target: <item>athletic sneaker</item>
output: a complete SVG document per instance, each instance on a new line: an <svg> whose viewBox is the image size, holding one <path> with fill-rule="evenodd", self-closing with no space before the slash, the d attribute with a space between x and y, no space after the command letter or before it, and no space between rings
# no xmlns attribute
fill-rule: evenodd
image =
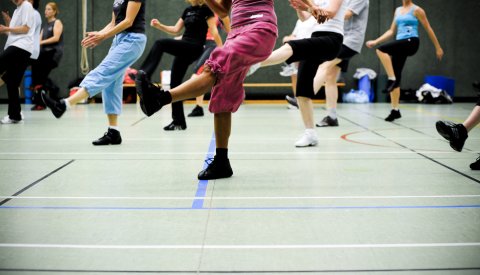
<svg viewBox="0 0 480 275"><path fill-rule="evenodd" d="M140 100L140 106L145 115L150 116L158 111L165 105L171 103L171 95L157 86L151 83L147 75L143 70L139 70L136 76L135 81L136 90Z"/></svg>
<svg viewBox="0 0 480 275"><path fill-rule="evenodd" d="M282 66L282 70L279 74L284 77L289 77L298 73L298 70L294 64L292 64L288 65Z"/></svg>
<svg viewBox="0 0 480 275"><path fill-rule="evenodd" d="M215 156L208 165L208 167L200 172L198 175L198 179L201 180L210 180L214 179L227 178L232 176L233 175L233 171L230 164L229 159L220 159Z"/></svg>
<svg viewBox="0 0 480 275"><path fill-rule="evenodd" d="M251 66L250 65L249 71L248 71L246 76L249 76L255 73L260 67L261 66L260 63L257 63L255 64Z"/></svg>
<svg viewBox="0 0 480 275"><path fill-rule="evenodd" d="M391 112L385 119L385 121L392 122L396 119L397 119L401 118L401 114L399 110L391 110Z"/></svg>
<svg viewBox="0 0 480 275"><path fill-rule="evenodd" d="M108 128L108 130L103 136L96 140L92 142L92 144L97 146L100 145L116 145L121 144L122 140L121 136L119 131L114 129Z"/></svg>
<svg viewBox="0 0 480 275"><path fill-rule="evenodd" d="M41 95L42 99L45 104L51 111L53 115L57 118L59 118L65 113L66 109L66 104L64 99L59 100L55 100L49 97L46 93L42 91Z"/></svg>
<svg viewBox="0 0 480 275"><path fill-rule="evenodd" d="M186 122L181 123L174 121L171 122L171 123L163 128L166 131L183 130L185 130L187 127Z"/></svg>
<svg viewBox="0 0 480 275"><path fill-rule="evenodd" d="M291 97L287 95L286 96L285 98L286 100L289 104L290 105L291 105L297 108L297 109L299 108L298 105L297 99L295 97Z"/></svg>
<svg viewBox="0 0 480 275"><path fill-rule="evenodd" d="M334 127L339 126L338 119L336 118L334 119L329 116L325 116L321 121L316 124L317 127Z"/></svg>
<svg viewBox="0 0 480 275"><path fill-rule="evenodd" d="M456 151L461 152L463 148L465 142L468 137L468 132L466 128L465 128L463 124L456 124L452 122L448 121L436 121L436 128L439 134L450 142L450 146Z"/></svg>
<svg viewBox="0 0 480 275"><path fill-rule="evenodd" d="M476 161L470 164L470 168L473 170L480 170L480 155L476 160Z"/></svg>
<svg viewBox="0 0 480 275"><path fill-rule="evenodd" d="M11 119L8 114L7 116L6 116L2 119L0 120L0 124L16 124L23 123L23 118L22 118L19 120Z"/></svg>
<svg viewBox="0 0 480 275"><path fill-rule="evenodd" d="M204 114L203 107L202 107L198 105L197 104L193 110L192 110L190 114L186 115L189 117L199 117L204 116Z"/></svg>
<svg viewBox="0 0 480 275"><path fill-rule="evenodd" d="M41 105L35 105L30 109L33 111L41 111L46 109L46 107Z"/></svg>
<svg viewBox="0 0 480 275"><path fill-rule="evenodd" d="M316 133L314 131L313 134L306 131L305 131L301 137L294 143L295 147L303 147L316 146L318 143L318 138Z"/></svg>

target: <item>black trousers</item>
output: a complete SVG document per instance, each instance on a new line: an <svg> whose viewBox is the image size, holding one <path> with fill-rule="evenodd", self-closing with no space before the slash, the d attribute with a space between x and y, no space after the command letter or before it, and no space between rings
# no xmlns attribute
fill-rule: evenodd
<svg viewBox="0 0 480 275"><path fill-rule="evenodd" d="M54 56L57 51L53 50L51 51L41 51L39 56L37 60L33 60L32 65L32 86L34 93L34 104L43 106L44 104L40 97L38 93L39 91L35 88L40 85L42 86L43 90L48 90L45 88L48 78L48 77L52 70L59 65L54 61ZM56 94L51 96L56 97Z"/></svg>
<svg viewBox="0 0 480 275"><path fill-rule="evenodd" d="M30 57L31 53L19 48L14 46L10 46L1 53L0 54L0 75L6 84L8 93L8 114L11 120L21 120L21 109L19 93L19 88L25 71L30 61Z"/></svg>
<svg viewBox="0 0 480 275"><path fill-rule="evenodd" d="M167 39L160 39L155 42L143 64L141 65L141 69L145 71L148 77L151 78L161 60L164 53L167 53L175 56L171 68L171 82L170 84L171 88L175 88L181 84L190 64L200 57L203 51L203 44L200 44L183 40ZM176 123L185 122L185 118L183 106L183 101L172 103L172 118Z"/></svg>

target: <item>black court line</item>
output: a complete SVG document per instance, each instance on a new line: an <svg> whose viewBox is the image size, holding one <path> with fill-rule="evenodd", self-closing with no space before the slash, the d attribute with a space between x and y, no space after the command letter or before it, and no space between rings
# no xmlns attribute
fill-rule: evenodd
<svg viewBox="0 0 480 275"><path fill-rule="evenodd" d="M287 274L302 273L306 274L311 273L364 273L387 272L417 272L452 271L469 271L480 270L480 267L467 267L465 268L417 268L395 269L352 269L350 270L346 269L338 270L334 269L330 270L234 270L230 271L222 270L201 270L197 271L191 270L120 270L92 270L46 269L20 269L22 268L15 269L1 268L0 271L7 272L38 272L61 273L132 273L155 274Z"/></svg>
<svg viewBox="0 0 480 275"><path fill-rule="evenodd" d="M480 180L474 178L453 168L434 159L423 154L400 143L388 138L377 132L376 131L357 123L345 117L341 117L341 118L370 132L391 142L399 146L427 159L448 169L473 181L479 184L480 184ZM407 129L416 131L419 132L417 130L404 126L400 124L394 123L394 124ZM365 114L378 118L381 118L368 113ZM425 135L430 136L424 133L422 133Z"/></svg>
<svg viewBox="0 0 480 275"><path fill-rule="evenodd" d="M74 160L70 160L70 161L56 169L34 182L25 187L14 194L10 196L13 197L17 196L20 194L24 192L37 184L55 173L72 163L74 162ZM0 206L4 205L6 203L11 200L13 199L11 197L0 202Z"/></svg>
<svg viewBox="0 0 480 275"><path fill-rule="evenodd" d="M132 124L131 125L131 126L135 126L147 118L147 116L146 116L142 118Z"/></svg>

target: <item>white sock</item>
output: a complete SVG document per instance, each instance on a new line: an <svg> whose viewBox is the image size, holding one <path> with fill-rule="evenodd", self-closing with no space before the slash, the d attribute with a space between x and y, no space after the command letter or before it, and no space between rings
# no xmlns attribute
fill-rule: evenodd
<svg viewBox="0 0 480 275"><path fill-rule="evenodd" d="M112 129L118 131L119 131L119 126L110 126L107 128Z"/></svg>
<svg viewBox="0 0 480 275"><path fill-rule="evenodd" d="M328 109L328 116L332 118L332 119L336 119L337 117L336 108L330 108L332 109Z"/></svg>
<svg viewBox="0 0 480 275"><path fill-rule="evenodd" d="M69 101L66 99L64 99L64 100L66 107L67 111L69 109L71 109L71 105Z"/></svg>
<svg viewBox="0 0 480 275"><path fill-rule="evenodd" d="M393 77L388 77L388 80L395 81L396 81L396 77L395 76Z"/></svg>
<svg viewBox="0 0 480 275"><path fill-rule="evenodd" d="M307 128L305 129L305 133L306 133L311 136L316 136L316 132L315 129L311 128Z"/></svg>

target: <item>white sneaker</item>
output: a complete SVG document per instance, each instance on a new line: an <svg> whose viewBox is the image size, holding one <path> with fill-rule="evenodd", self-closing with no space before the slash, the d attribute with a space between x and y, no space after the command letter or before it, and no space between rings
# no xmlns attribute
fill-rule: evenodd
<svg viewBox="0 0 480 275"><path fill-rule="evenodd" d="M23 121L23 115L21 120L14 120L10 119L10 118L8 115L6 116L1 120L0 121L1 124L15 124L22 123Z"/></svg>
<svg viewBox="0 0 480 275"><path fill-rule="evenodd" d="M301 137L294 143L295 147L305 147L314 146L318 144L318 139L317 135L315 131L305 131Z"/></svg>
<svg viewBox="0 0 480 275"><path fill-rule="evenodd" d="M249 71L248 71L246 76L249 76L253 74L259 69L261 65L260 63L257 63L253 65L249 68Z"/></svg>

